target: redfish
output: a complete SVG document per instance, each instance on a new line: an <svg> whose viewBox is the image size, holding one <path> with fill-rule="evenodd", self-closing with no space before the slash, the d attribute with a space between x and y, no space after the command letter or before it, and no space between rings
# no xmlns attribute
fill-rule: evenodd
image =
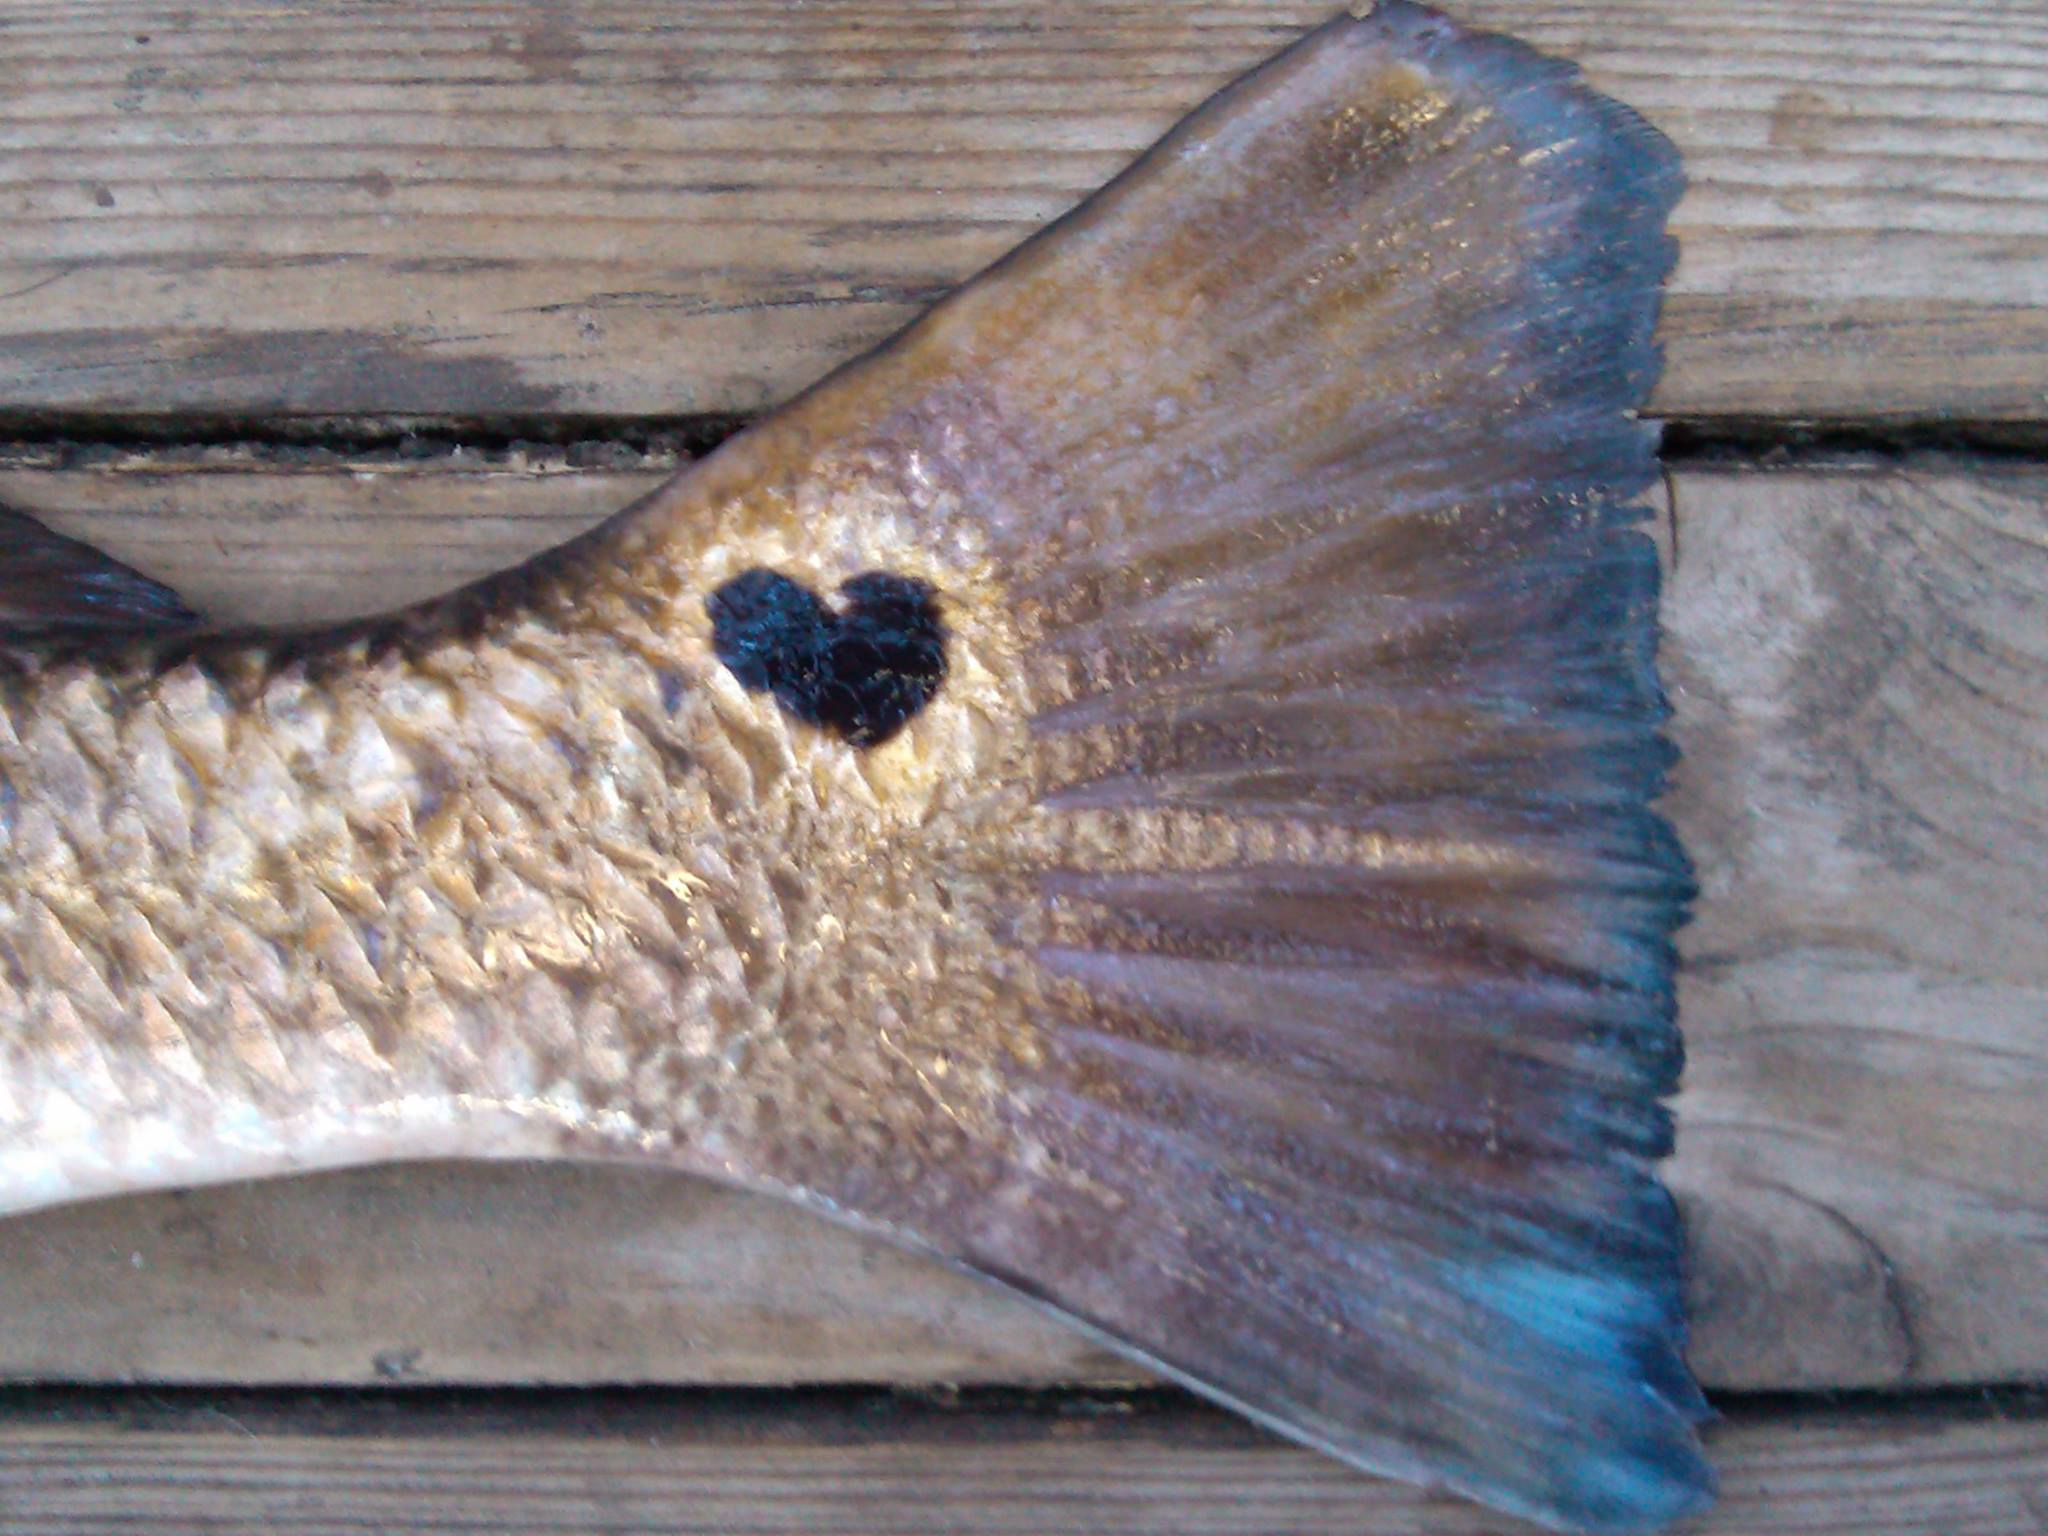
<svg viewBox="0 0 2048 1536"><path fill-rule="evenodd" d="M1703 1402L1683 1363L1678 1218L1658 1177L1678 1069L1673 934L1693 893L1686 857L1654 807L1671 760L1655 663L1658 562L1637 500L1656 477L1654 326L1681 174L1669 143L1562 63L1399 0L1320 28L1205 105L1119 178L923 317L583 538L475 587L388 618L316 634L216 636L149 578L16 518L0 562L0 1070L0 1208L388 1159L565 1157L653 1163L774 1195L939 1256L1037 1301L1164 1376L1359 1467L1449 1488L1567 1530L1648 1530L1704 1503Z"/></svg>

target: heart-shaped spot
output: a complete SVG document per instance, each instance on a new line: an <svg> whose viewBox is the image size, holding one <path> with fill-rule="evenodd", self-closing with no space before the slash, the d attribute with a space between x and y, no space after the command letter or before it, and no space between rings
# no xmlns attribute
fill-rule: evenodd
<svg viewBox="0 0 2048 1536"><path fill-rule="evenodd" d="M831 729L856 746L874 745L894 735L931 700L946 672L945 635L934 591L923 581L879 571L857 575L840 586L841 609L834 611L807 587L771 569L754 568L721 585L706 600L715 654L745 689L771 692L782 708L800 720Z"/></svg>

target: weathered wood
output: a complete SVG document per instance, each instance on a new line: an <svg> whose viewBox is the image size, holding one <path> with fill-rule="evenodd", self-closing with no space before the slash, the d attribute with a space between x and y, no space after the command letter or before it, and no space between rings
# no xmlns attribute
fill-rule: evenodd
<svg viewBox="0 0 2048 1536"><path fill-rule="evenodd" d="M1692 1059L1673 1174L1692 1224L1696 1365L1717 1386L1897 1385L2048 1376L2048 959L2039 943L2048 813L2048 472L1934 460L1917 468L1678 473L1666 660L1684 759L1672 808L1699 862L1704 893L1686 945L1682 1014ZM0 1374L90 1379L536 1381L1085 1380L1128 1370L994 1292L757 1200L622 1171L425 1168L114 1203L0 1223ZM18 468L0 474L0 499L38 510L201 596L221 618L337 617L450 584L569 534L650 484L652 473L571 471L555 460L239 464L200 454L188 462L120 455L93 469Z"/></svg>
<svg viewBox="0 0 2048 1536"><path fill-rule="evenodd" d="M1977 473L1697 474L1678 479L1676 568L1665 606L1667 671L1683 758L1670 807L1699 866L1702 894L1684 944L1680 1015L1690 1051L1674 1180L1692 1214L1702 1371L1726 1385L1779 1386L2035 1377L2048 1370L2048 891L2048 475L2032 469Z"/></svg>
<svg viewBox="0 0 2048 1536"><path fill-rule="evenodd" d="M889 1403L603 1396L574 1398L273 1402L257 1396L52 1407L33 1399L0 1413L0 1532L55 1536L122 1530L292 1533L381 1531L531 1533L887 1533L891 1536L1113 1531L1193 1536L1342 1530L1364 1536L1510 1536L1536 1528L1406 1486L1366 1477L1212 1412L1173 1401L944 1410ZM1931 1406L1917 1410L1736 1408L1708 1437L1722 1479L1718 1507L1682 1528L1695 1536L1922 1536L2036 1536L2048 1521L2048 1419L2036 1402L2001 1407Z"/></svg>
<svg viewBox="0 0 2048 1536"><path fill-rule="evenodd" d="M994 1289L772 1201L653 1171L587 1167L426 1165L346 1173L53 1210L0 1223L0 1373L24 1379L351 1383L785 1383L803 1381L1027 1383L1134 1381L1144 1374Z"/></svg>
<svg viewBox="0 0 2048 1536"><path fill-rule="evenodd" d="M229 450L183 454L101 452L92 469L56 469L51 453L0 454L0 503L32 512L66 533L93 543L170 584L201 613L222 625L319 623L385 611L452 589L574 536L661 482L674 469L674 458L638 459L624 472L573 471L560 453L450 454L419 462L385 456L345 458L286 450L256 455Z"/></svg>
<svg viewBox="0 0 2048 1536"><path fill-rule="evenodd" d="M342 413L549 419L749 411L783 397L873 341L1100 184L1204 96L1334 9L1334 0L775 5L766 0L578 0L536 8L471 0L217 7L124 0L50 0L8 9L0 37L0 408L15 416L271 418ZM1445 0L1450 11L1584 60L1597 84L1644 110L1681 144L1694 187L1676 219L1684 250L1665 320L1670 368L1655 407L1683 417L2041 420L2048 388L2048 19L2035 4L1848 0L1803 7L1755 0Z"/></svg>

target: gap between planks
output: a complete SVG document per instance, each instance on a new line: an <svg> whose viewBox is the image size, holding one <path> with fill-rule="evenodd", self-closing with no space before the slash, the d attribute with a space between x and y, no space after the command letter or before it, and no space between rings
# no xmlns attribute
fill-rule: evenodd
<svg viewBox="0 0 2048 1536"><path fill-rule="evenodd" d="M1669 806L1699 864L1703 893L1685 945L1680 1014L1691 1052L1672 1179L1689 1218L1694 1363L1709 1384L1740 1388L1904 1386L2048 1376L2048 963L2039 946L2039 875L2048 851L2048 469L1964 459L1762 472L1693 468L1670 479L1683 537L1665 599L1665 667L1683 759ZM47 1378L283 1381L1121 1380L1130 1370L997 1292L758 1199L625 1170L424 1167L112 1202L0 1223L0 1374ZM558 454L395 462L121 457L100 468L0 472L0 496L142 565L224 619L333 618L416 598L553 544L634 497L657 476L575 468Z"/></svg>

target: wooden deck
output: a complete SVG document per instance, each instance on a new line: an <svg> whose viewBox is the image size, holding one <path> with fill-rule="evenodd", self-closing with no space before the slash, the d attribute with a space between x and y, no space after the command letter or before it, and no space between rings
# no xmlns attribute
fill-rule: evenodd
<svg viewBox="0 0 2048 1536"><path fill-rule="evenodd" d="M1689 1221L1695 1364L1727 1414L1711 1439L1727 1488L1700 1531L2038 1533L2047 1523L2048 1308L2048 214L2048 13L2037 2L1449 0L1447 9L1572 54L1680 142L1692 179L1667 322L1666 664L1684 759L1670 808L1702 869L1680 1000L1691 1055L1673 1177ZM696 444L845 359L1104 180L1202 96L1327 12L1321 3L858 0L788 8L759 1L162 6L117 0L0 5L0 476L0 497L125 555L223 618L336 617L427 594L555 541L626 501ZM1125 1394L1130 1369L992 1291L766 1203L678 1180L602 1170L422 1167L106 1203L0 1223L0 1376L35 1385L0 1394L0 1530L1498 1531L1507 1523L1332 1467L1149 1387ZM935 1383L1038 1389L933 1400Z"/></svg>

